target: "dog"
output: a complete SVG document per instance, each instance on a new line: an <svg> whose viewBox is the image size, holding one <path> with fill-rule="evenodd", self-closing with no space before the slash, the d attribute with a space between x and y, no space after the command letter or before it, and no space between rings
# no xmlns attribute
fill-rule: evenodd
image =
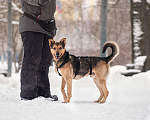
<svg viewBox="0 0 150 120"><path fill-rule="evenodd" d="M109 46L112 50L112 54L107 57L94 57L78 56L72 55L67 52L65 48L66 44L66 38L63 38L59 41L61 42L56 42L52 39L49 39L49 44L55 66L55 72L59 74L62 77L61 90L64 100L63 103L69 103L72 96L72 80L75 79L79 79L86 76L90 75L93 79L100 92L100 97L95 101L93 102L100 103L105 103L106 100L108 96L109 92L106 86L106 80L108 76L110 69L110 65L109 67L110 62L112 62L114 58L118 56L119 52L119 48L117 44L114 42L107 42L104 44L102 52L104 53ZM66 84L67 84L67 96L64 89Z"/></svg>

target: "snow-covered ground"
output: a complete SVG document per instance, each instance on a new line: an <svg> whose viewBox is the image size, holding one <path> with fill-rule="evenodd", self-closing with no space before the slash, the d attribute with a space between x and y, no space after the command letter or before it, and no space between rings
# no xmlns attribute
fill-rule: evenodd
<svg viewBox="0 0 150 120"><path fill-rule="evenodd" d="M102 104L92 102L99 97L99 92L96 86L91 78L87 77L81 80L73 81L73 95L69 104L62 104L63 98L60 89L61 78L55 73L53 67L50 71L51 93L59 96L59 101L49 101L42 98L38 98L32 101L21 101L19 96L20 92L20 74L14 74L9 78L3 77L5 76L0 75L0 120L99 120L150 120L150 71L143 73L138 74L131 77L126 77L120 74L121 72L125 70L125 66L115 66L111 68L110 75L107 81L108 91L109 89L109 95L107 99L106 103Z"/></svg>

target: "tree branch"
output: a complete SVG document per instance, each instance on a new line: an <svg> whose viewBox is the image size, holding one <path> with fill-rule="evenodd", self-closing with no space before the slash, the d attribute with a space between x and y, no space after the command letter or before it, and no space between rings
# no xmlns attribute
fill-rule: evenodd
<svg viewBox="0 0 150 120"><path fill-rule="evenodd" d="M19 7L18 8L14 2L12 2L13 10L14 10L22 14L23 14L23 12Z"/></svg>

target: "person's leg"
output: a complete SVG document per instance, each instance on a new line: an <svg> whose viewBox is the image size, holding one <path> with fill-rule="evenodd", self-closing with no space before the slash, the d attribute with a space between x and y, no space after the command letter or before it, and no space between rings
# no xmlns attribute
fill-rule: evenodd
<svg viewBox="0 0 150 120"><path fill-rule="evenodd" d="M43 44L44 34L35 32L25 32L21 34L22 39L24 48L24 56L22 65L21 76L21 95L20 93L21 98L28 99L33 99L37 97L38 97L37 80L37 73L39 65L41 60L42 52L42 48Z"/></svg>
<svg viewBox="0 0 150 120"><path fill-rule="evenodd" d="M50 89L49 76L48 77L49 69L50 64L51 66L52 56L50 51L49 42L48 44L48 39L52 39L52 37L47 35L45 35L43 43L42 54L41 62L40 63L38 69L38 75L37 73L38 79L38 96L49 97L51 97Z"/></svg>

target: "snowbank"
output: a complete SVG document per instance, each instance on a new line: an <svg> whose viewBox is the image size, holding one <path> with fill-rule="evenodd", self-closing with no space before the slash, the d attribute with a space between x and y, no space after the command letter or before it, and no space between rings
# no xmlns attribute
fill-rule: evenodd
<svg viewBox="0 0 150 120"><path fill-rule="evenodd" d="M32 101L21 101L19 97L20 91L20 74L14 74L9 78L3 77L5 76L0 75L0 120L49 120L47 119L56 120L96 120L100 119L109 120L149 120L150 118L150 77L150 71L143 73L138 74L131 77L126 77L120 74L122 72L125 70L125 66L115 66L111 68L110 75L107 81L108 90L110 92L107 100L105 104L99 104L92 102L99 97L99 92L96 86L91 78L87 77L77 81L73 80L73 95L69 104L65 104L61 103L63 100L60 89L61 78L54 72L54 68L50 70L50 76L51 88L52 94L57 94L60 100L56 102L48 101L43 98L39 98Z"/></svg>

